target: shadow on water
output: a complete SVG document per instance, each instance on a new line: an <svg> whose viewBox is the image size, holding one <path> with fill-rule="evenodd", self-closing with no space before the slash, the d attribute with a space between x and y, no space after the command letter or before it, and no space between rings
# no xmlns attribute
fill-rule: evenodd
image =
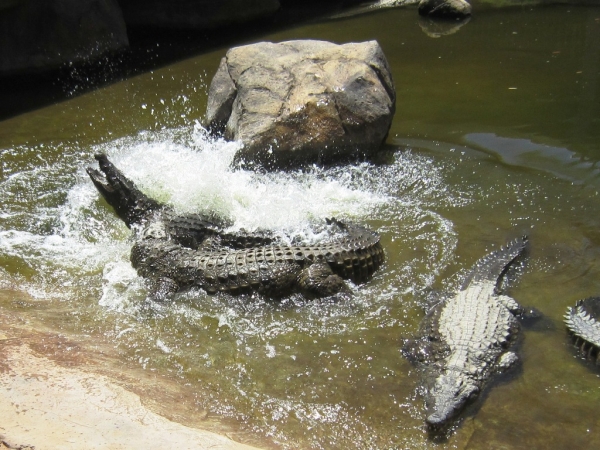
<svg viewBox="0 0 600 450"><path fill-rule="evenodd" d="M53 103L61 101L160 67L216 49L237 45L257 40L263 35L314 20L344 8L347 2L341 1L323 2L310 1L300 6L283 1L282 8L270 17L259 19L243 24L228 26L212 30L136 28L128 28L129 48L122 52L104 55L95 59L82 61L75 64L67 63L61 67L44 73L37 73L0 76L0 121Z"/></svg>

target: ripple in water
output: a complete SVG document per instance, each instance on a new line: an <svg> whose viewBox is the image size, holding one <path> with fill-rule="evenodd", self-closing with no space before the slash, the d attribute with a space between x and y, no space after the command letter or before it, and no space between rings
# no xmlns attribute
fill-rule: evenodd
<svg viewBox="0 0 600 450"><path fill-rule="evenodd" d="M385 406L393 419L403 415L406 421L417 414L408 406L413 389L393 394L383 392L398 363L397 335L410 329L410 316L415 322L413 291L427 287L450 262L457 243L451 222L435 211L436 205L464 204L470 193L450 192L444 181L444 169L426 157L399 150L389 164L362 163L350 166L261 174L230 167L239 144L209 139L199 126L123 138L85 151L66 149L55 163L24 168L1 181L0 194L6 199L0 222L0 259L6 269L0 273L1 286L11 285L42 298L59 298L90 323L122 350L125 357L149 369L170 373L198 389L203 407L243 420L247 427L275 439L285 447L329 448L332 439L355 448L374 448L387 443L364 436L382 434L361 407L377 416ZM179 212L212 211L232 220L235 228L276 230L282 239L312 242L322 239L322 222L327 216L350 220L379 229L387 252L387 264L365 286L352 286L354 294L350 300L306 302L296 295L276 304L257 297L208 296L202 292L182 293L172 304L145 309L145 285L129 264L130 232L99 197L85 172L86 165L94 165L93 153L104 153L149 196L173 205ZM370 386L370 393L360 407L353 401ZM26 202L18 192L30 185ZM80 311L84 304L98 307ZM389 344L393 351L380 351Z"/></svg>

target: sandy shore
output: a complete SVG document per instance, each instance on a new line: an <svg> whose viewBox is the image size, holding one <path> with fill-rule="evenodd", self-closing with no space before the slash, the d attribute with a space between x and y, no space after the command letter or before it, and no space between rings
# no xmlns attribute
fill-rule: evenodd
<svg viewBox="0 0 600 450"><path fill-rule="evenodd" d="M47 449L208 449L238 450L254 448L213 432L183 425L157 414L144 405L139 396L111 378L94 371L78 358L73 360L54 358L60 353L70 353L69 343L58 337L9 325L6 313L0 308L0 449L9 448L42 450ZM53 350L51 354L43 350Z"/></svg>

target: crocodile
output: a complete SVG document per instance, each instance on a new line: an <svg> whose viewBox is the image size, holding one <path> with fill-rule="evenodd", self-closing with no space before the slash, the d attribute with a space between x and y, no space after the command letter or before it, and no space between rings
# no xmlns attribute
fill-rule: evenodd
<svg viewBox="0 0 600 450"><path fill-rule="evenodd" d="M359 283L367 281L384 261L384 253L378 233L358 225L344 223L335 219L328 219L328 223L345 233L340 238L315 245L290 245L278 242L268 233L226 232L226 222L210 215L177 215L173 209L145 195L103 154L95 155L101 169L88 168L87 173L102 196L126 225L134 231L135 242L132 248L130 259L138 274L150 281L150 298L163 302L177 292L200 287L210 294L221 292L232 294L256 292L268 297L279 298L298 292L308 297L326 297L347 289L344 279Z"/></svg>
<svg viewBox="0 0 600 450"><path fill-rule="evenodd" d="M527 244L527 238L523 237L480 259L469 272L459 291L440 300L428 311L421 325L416 339L406 339L403 352L423 369L425 381L426 424L429 431L435 433L448 428L469 403L475 399L494 375L511 367L518 361L518 356L510 349L517 337L520 327L517 318L525 312L513 298L500 293L500 287L510 266L523 254Z"/></svg>
<svg viewBox="0 0 600 450"><path fill-rule="evenodd" d="M578 301L574 307L569 307L564 317L566 325L573 339L575 344L587 358L592 360L600 366L600 297L589 297Z"/></svg>

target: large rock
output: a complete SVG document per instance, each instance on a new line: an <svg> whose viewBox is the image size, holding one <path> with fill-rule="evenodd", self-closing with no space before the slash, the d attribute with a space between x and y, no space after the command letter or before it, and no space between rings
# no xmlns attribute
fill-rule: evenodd
<svg viewBox="0 0 600 450"><path fill-rule="evenodd" d="M205 125L213 133L223 133L226 139L242 141L244 145L236 157L241 162L255 162L269 168L288 167L307 162L327 162L370 155L380 148L386 137L395 111L395 91L387 60L376 41L338 45L322 41L300 40L276 44L267 42L229 49L210 85Z"/></svg>
<svg viewBox="0 0 600 450"><path fill-rule="evenodd" d="M180 28L211 29L222 26L248 21L269 15L278 10L280 6L279 0L119 0L128 26L167 28Z"/></svg>
<svg viewBox="0 0 600 450"><path fill-rule="evenodd" d="M107 52L118 51L128 47L127 33L121 12L115 0L0 0L0 73L13 73L37 71L55 68L69 62L75 62L95 57Z"/></svg>

